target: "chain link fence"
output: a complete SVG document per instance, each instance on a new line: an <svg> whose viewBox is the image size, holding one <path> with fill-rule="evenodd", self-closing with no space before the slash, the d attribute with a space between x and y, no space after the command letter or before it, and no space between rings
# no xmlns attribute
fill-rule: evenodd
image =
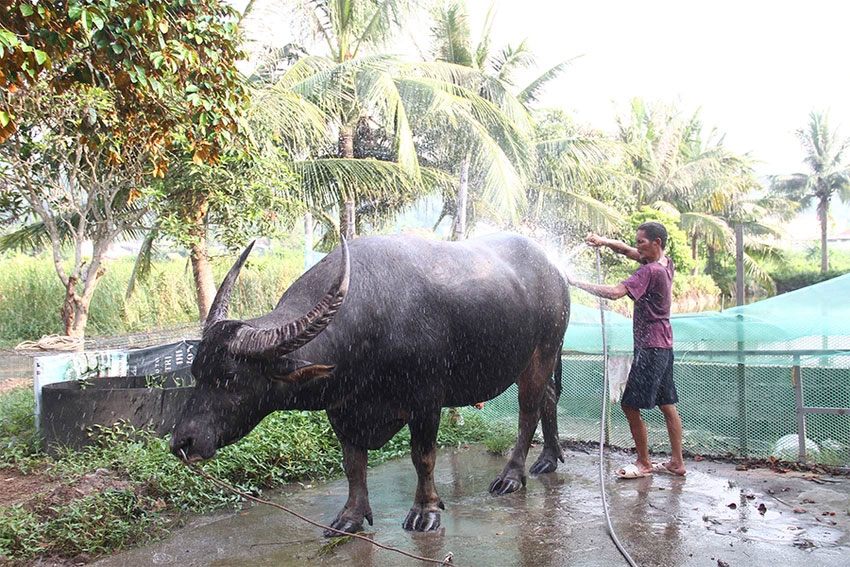
<svg viewBox="0 0 850 567"><path fill-rule="evenodd" d="M680 400L678 406L683 422L685 450L698 454L796 460L842 466L850 464L850 274L812 286L727 311L676 315L671 318L674 338L674 376ZM603 380L602 330L598 309L574 304L564 346L562 379L563 389L559 405L559 429L562 437L584 441L599 441ZM633 444L625 417L616 401L627 376L632 348L631 319L608 311L605 330L610 357L608 368L614 406L604 418L607 444L632 448ZM515 386L487 404L484 410L489 420L515 420L517 409ZM657 409L643 412L652 450L669 451L664 415Z"/></svg>
<svg viewBox="0 0 850 567"><path fill-rule="evenodd" d="M674 363L674 376L680 399L678 407L683 423L683 443L686 450L696 454L766 458L772 456L782 460L804 460L837 466L850 465L850 411L807 414L804 431L805 451L801 456L798 429L801 424L796 402L795 371L793 366L745 365L683 361ZM562 379L563 388L558 407L559 429L562 438L583 441L599 441L603 384L603 363L601 355L564 353ZM803 397L809 407L817 410L850 408L850 368L800 367ZM514 423L518 412L516 385L486 404L482 412L488 420ZM631 448L633 444L624 413L611 403L605 420L606 444ZM649 432L650 447L654 451L670 451L665 423L660 409L642 412Z"/></svg>

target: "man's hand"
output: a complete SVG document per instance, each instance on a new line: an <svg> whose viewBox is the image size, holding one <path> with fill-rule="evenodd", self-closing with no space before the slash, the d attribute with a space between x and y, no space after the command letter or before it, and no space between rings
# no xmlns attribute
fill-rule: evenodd
<svg viewBox="0 0 850 567"><path fill-rule="evenodd" d="M588 233L586 237L585 242L588 246L597 247L605 245L606 239L594 233Z"/></svg>

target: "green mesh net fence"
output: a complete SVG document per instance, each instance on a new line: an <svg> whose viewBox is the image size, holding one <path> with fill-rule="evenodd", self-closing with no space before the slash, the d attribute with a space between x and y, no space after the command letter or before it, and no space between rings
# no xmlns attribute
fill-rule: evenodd
<svg viewBox="0 0 850 567"><path fill-rule="evenodd" d="M697 454L760 457L774 456L783 460L803 460L841 466L850 465L850 274L745 306L718 312L674 315L671 319L674 336L674 377L680 397L679 410L683 420L685 449ZM559 426L562 437L587 441L598 441L603 391L602 331L599 310L574 304L564 344L562 381L563 389L559 405ZM606 335L608 344L610 393L614 406L605 418L608 443L617 446L633 446L624 414L616 404L627 376L633 350L631 319L606 310ZM487 419L514 421L517 411L517 390L513 387L487 404L483 411ZM644 412L653 450L669 450L663 415L657 409Z"/></svg>

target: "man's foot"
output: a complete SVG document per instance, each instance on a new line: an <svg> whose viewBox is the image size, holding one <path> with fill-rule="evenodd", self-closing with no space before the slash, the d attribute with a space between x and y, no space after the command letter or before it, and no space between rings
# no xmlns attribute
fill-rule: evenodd
<svg viewBox="0 0 850 567"><path fill-rule="evenodd" d="M653 463L652 467L652 471L657 473L661 473L668 474L676 476L686 476L686 470L683 464L675 465L671 462L667 462L665 463Z"/></svg>

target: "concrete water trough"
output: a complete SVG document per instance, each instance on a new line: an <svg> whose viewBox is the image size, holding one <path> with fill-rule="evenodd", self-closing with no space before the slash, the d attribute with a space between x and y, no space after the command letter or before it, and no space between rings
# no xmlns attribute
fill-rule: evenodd
<svg viewBox="0 0 850 567"><path fill-rule="evenodd" d="M54 450L58 447L81 448L93 442L92 431L98 426L108 427L120 422L130 425L137 429L148 428L160 436L170 432L191 391L191 377L187 368L173 372L148 376L105 377L61 382L44 385L41 391L41 408L39 424L47 450Z"/></svg>

